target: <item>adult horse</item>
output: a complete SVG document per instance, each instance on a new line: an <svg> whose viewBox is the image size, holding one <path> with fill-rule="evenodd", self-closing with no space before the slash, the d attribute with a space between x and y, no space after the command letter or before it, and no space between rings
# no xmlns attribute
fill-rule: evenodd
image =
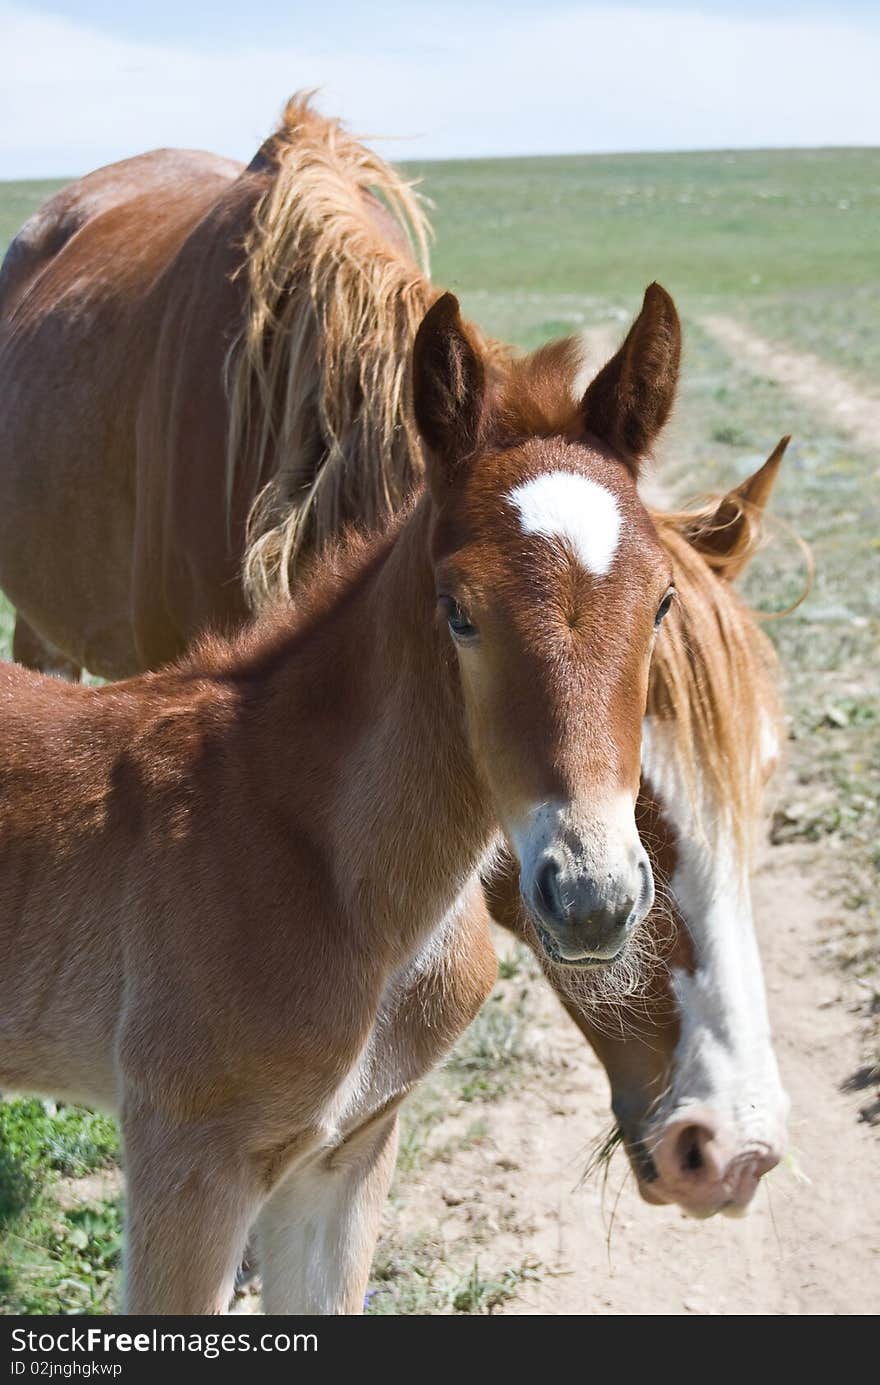
<svg viewBox="0 0 880 1385"><path fill-rule="evenodd" d="M159 153L100 171L58 195L15 238L0 279L4 319L0 364L0 579L19 610L14 651L24 662L117 675L149 667L179 653L208 624L232 624L268 595L289 591L297 557L320 545L348 519L382 523L423 471L404 368L416 320L435 293L406 248L406 220L423 245L426 225L410 192L384 164L301 101L292 101L278 130L246 169L206 155ZM651 1196L670 1196L697 1210L744 1203L756 1177L781 1151L784 1104L774 1066L747 903L745 825L753 822L762 727L773 723L772 703L761 641L718 574L741 566L781 453L751 482L706 514L659 520L659 533L688 589L656 654L650 683L652 778L668 785L662 814L646 778L639 809L654 859L671 867L687 842L715 841L704 820L720 833L722 850L707 850L699 888L678 871L676 936L701 984L659 989L645 1025L663 1039L612 1047L591 1031L607 1064L632 1073L629 1084L614 1080L618 1106L642 1113L624 1122L632 1148L651 1148L690 1111L680 1168L652 1178ZM678 357L678 323L670 301L656 288L605 377L644 387L644 365L656 356L657 426L671 403ZM577 390L580 362L577 343L559 344L525 367L483 344L482 355L496 386L527 399L536 368L554 383L556 413ZM515 927L515 879L495 891L498 911ZM739 922L730 945L716 946L720 901ZM577 1012L588 1028L597 1000L595 982ZM645 446L644 436L611 439L623 455ZM679 1093L664 1115L656 1099L667 1082ZM560 893L548 874L546 908L560 910ZM718 1039L718 1017L732 1005L738 1017ZM714 1055L714 1080L691 1054Z"/></svg>

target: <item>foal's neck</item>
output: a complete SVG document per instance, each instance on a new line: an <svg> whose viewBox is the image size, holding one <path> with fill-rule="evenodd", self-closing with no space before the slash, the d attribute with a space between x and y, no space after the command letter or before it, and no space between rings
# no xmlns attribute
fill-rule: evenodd
<svg viewBox="0 0 880 1385"><path fill-rule="evenodd" d="M457 658L445 627L438 622L430 548L430 505L424 497L410 514L383 557L342 592L308 640L301 659L295 652L277 670L288 706L301 707L306 690L310 707L320 706L320 731L306 723L296 730L298 766L292 766L296 794L305 756L311 775L320 775L322 755L324 788L316 797L311 819L321 836L337 897L356 924L382 936L401 963L453 911L484 861L497 830L481 779L473 763L466 731ZM307 742L320 736L319 751Z"/></svg>

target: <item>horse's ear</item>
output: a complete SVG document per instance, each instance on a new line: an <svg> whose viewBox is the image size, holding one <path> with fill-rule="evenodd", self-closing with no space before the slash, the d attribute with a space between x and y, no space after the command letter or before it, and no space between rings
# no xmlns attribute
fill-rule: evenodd
<svg viewBox="0 0 880 1385"><path fill-rule="evenodd" d="M653 283L646 290L642 308L616 355L608 361L588 387L581 406L586 428L633 469L649 450L669 416L675 398L681 355L681 327L673 299L660 285Z"/></svg>
<svg viewBox="0 0 880 1385"><path fill-rule="evenodd" d="M778 443L765 463L745 481L725 495L713 510L694 519L693 523L684 525L684 534L690 544L705 557L708 563L731 581L741 574L755 552L762 517L777 477L790 437L785 435Z"/></svg>
<svg viewBox="0 0 880 1385"><path fill-rule="evenodd" d="M458 301L452 293L444 293L428 310L419 327L413 349L413 398L416 423L429 451L428 476L432 484L450 481L460 463L477 449L482 426L486 393L484 368L476 347L461 318Z"/></svg>

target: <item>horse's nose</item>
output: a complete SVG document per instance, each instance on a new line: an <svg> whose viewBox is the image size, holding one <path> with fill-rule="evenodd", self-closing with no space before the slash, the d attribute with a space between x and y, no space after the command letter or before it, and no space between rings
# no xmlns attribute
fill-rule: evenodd
<svg viewBox="0 0 880 1385"><path fill-rule="evenodd" d="M536 892L541 911L546 921L556 927L561 927L565 924L567 913L560 881L561 872L559 864L555 858L547 857L536 874Z"/></svg>
<svg viewBox="0 0 880 1385"><path fill-rule="evenodd" d="M781 1153L767 1144L741 1145L722 1129L710 1110L695 1107L681 1118L668 1122L651 1151L657 1178L644 1189L649 1200L677 1204L686 1212L703 1218L721 1210L733 1215L746 1211L761 1178L779 1163Z"/></svg>
<svg viewBox="0 0 880 1385"><path fill-rule="evenodd" d="M611 960L621 951L638 919L646 914L653 896L652 879L647 859L641 851L634 853L634 861L616 875L610 874L601 881L587 875L574 875L566 871L560 857L550 848L537 865L531 890L524 891L543 943L551 958L568 962Z"/></svg>

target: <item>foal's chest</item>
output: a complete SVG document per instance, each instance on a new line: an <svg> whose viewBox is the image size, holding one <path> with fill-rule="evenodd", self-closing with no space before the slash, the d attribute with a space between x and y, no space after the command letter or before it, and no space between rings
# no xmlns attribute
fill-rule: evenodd
<svg viewBox="0 0 880 1385"><path fill-rule="evenodd" d="M496 958L481 890L445 918L412 961L388 983L369 1037L333 1101L334 1143L347 1140L361 1125L403 1098L414 1084L442 1060L477 1013L490 992L496 976Z"/></svg>

